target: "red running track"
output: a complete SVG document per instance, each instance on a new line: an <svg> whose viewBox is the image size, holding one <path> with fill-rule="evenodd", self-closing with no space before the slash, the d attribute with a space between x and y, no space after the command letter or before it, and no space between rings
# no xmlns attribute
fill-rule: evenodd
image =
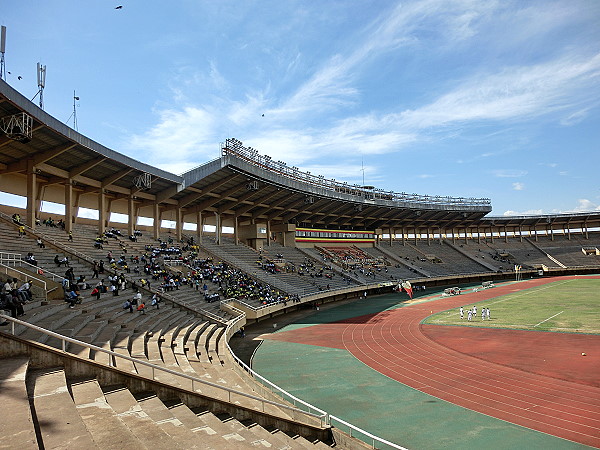
<svg viewBox="0 0 600 450"><path fill-rule="evenodd" d="M600 447L600 387L530 372L465 354L434 341L424 331L428 326L421 325L421 320L434 313L515 292L516 285L507 285L475 293L454 297L414 305L365 317L361 320L351 319L332 324L319 325L273 335L272 339L327 346L345 348L361 361L388 377L425 393L475 411L535 430L594 447ZM524 282L518 285L518 290L534 287L557 279L539 279ZM600 353L598 336L591 335L596 353ZM453 327L459 335L465 328ZM514 347L519 346L519 338L515 338ZM478 346L477 341L465 345Z"/></svg>

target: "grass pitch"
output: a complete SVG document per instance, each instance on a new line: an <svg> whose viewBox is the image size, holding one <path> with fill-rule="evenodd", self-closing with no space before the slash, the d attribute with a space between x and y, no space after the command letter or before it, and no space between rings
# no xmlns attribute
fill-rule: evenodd
<svg viewBox="0 0 600 450"><path fill-rule="evenodd" d="M600 334L600 279L570 279L555 282L476 303L468 303L469 296L465 296L464 311L464 319L460 319L459 308L446 311L436 314L426 319L424 323L429 324L486 327L546 331L587 333ZM467 319L467 311L475 305L477 306L477 314L470 323ZM485 307L490 309L491 315L491 320L481 320L481 309Z"/></svg>

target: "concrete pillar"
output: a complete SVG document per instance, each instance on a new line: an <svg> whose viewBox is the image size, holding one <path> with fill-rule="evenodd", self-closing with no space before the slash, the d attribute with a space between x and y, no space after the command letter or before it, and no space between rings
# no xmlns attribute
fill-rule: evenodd
<svg viewBox="0 0 600 450"><path fill-rule="evenodd" d="M202 211L197 211L196 221L197 227L197 232L198 243L202 243L203 223Z"/></svg>
<svg viewBox="0 0 600 450"><path fill-rule="evenodd" d="M492 227L490 227L490 231L491 241L492 245L494 241L494 234L493 234L494 232Z"/></svg>
<svg viewBox="0 0 600 450"><path fill-rule="evenodd" d="M215 236L216 244L219 245L221 244L221 218L218 212L214 212L215 216L215 225L216 227L215 232Z"/></svg>
<svg viewBox="0 0 600 450"><path fill-rule="evenodd" d="M152 205L153 213L153 237L154 239L158 239L160 235L160 225L161 219L160 208L158 203L156 203Z"/></svg>
<svg viewBox="0 0 600 450"><path fill-rule="evenodd" d="M37 180L35 169L33 162L31 159L27 161L27 201L26 210L27 216L26 223L30 228L35 229L36 208Z"/></svg>
<svg viewBox="0 0 600 450"><path fill-rule="evenodd" d="M239 234L238 233L238 217L236 216L234 216L234 224L233 222L234 228L234 241L235 245L238 245Z"/></svg>
<svg viewBox="0 0 600 450"><path fill-rule="evenodd" d="M417 245L417 228L415 228L417 227L413 228L414 232L414 237L415 245Z"/></svg>
<svg viewBox="0 0 600 450"><path fill-rule="evenodd" d="M393 241L394 229L390 227L389 230L389 242L391 248L393 244Z"/></svg>
<svg viewBox="0 0 600 450"><path fill-rule="evenodd" d="M98 233L103 234L106 228L106 199L103 188L99 190L98 197L98 213L99 211L98 220Z"/></svg>
<svg viewBox="0 0 600 450"><path fill-rule="evenodd" d="M175 210L176 234L176 238L178 242L180 242L182 238L183 220L183 213L181 208L177 207Z"/></svg>
<svg viewBox="0 0 600 450"><path fill-rule="evenodd" d="M69 178L65 184L64 200L65 208L65 231L68 233L72 231L73 219L73 193L72 182Z"/></svg>
<svg viewBox="0 0 600 450"><path fill-rule="evenodd" d="M134 203L133 196L130 195L127 200L128 200L128 235L133 235L134 233L136 222Z"/></svg>
<svg viewBox="0 0 600 450"><path fill-rule="evenodd" d="M520 242L523 242L522 227L519 225L518 229L519 233Z"/></svg>
<svg viewBox="0 0 600 450"><path fill-rule="evenodd" d="M481 243L480 230L478 225L476 229L477 233L477 241L479 245Z"/></svg>
<svg viewBox="0 0 600 450"><path fill-rule="evenodd" d="M404 246L406 245L406 241L405 228L403 227L401 228L402 238L402 245Z"/></svg>
<svg viewBox="0 0 600 450"><path fill-rule="evenodd" d="M270 246L271 244L271 221L269 220L267 220L266 226L267 242L267 246Z"/></svg>

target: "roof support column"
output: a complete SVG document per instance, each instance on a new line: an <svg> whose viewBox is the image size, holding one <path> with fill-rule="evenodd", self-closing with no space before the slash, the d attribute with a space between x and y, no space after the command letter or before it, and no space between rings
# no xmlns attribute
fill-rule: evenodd
<svg viewBox="0 0 600 450"><path fill-rule="evenodd" d="M480 230L478 225L476 229L477 235L477 241L479 245L481 243Z"/></svg>
<svg viewBox="0 0 600 450"><path fill-rule="evenodd" d="M405 228L403 227L401 228L402 240L402 245L405 246L406 244L406 239Z"/></svg>
<svg viewBox="0 0 600 450"><path fill-rule="evenodd" d="M550 222L549 227L551 239L551 241L554 241L554 236L552 224Z"/></svg>
<svg viewBox="0 0 600 450"><path fill-rule="evenodd" d="M134 204L133 196L131 195L130 195L127 200L128 200L128 235L131 236L134 234L136 221L135 211Z"/></svg>
<svg viewBox="0 0 600 450"><path fill-rule="evenodd" d="M73 217L73 188L71 179L67 179L65 183L64 201L65 205L65 231L68 233L72 231Z"/></svg>
<svg viewBox="0 0 600 450"><path fill-rule="evenodd" d="M153 212L153 237L154 239L158 239L160 235L160 231L161 217L160 208L158 203L154 203L152 206Z"/></svg>
<svg viewBox="0 0 600 450"><path fill-rule="evenodd" d="M72 211L73 211L73 224L76 224L78 219L78 215L79 207L80 202L81 192L77 191L75 196L75 200Z"/></svg>
<svg viewBox="0 0 600 450"><path fill-rule="evenodd" d="M176 219L175 217L176 234L176 238L178 242L181 242L182 238L183 218L182 210L179 206L175 210Z"/></svg>
<svg viewBox="0 0 600 450"><path fill-rule="evenodd" d="M233 222L234 228L234 241L235 245L238 245L238 237L239 239L238 230L238 217L234 215L234 224ZM267 229L268 229L268 225L267 224ZM268 224L269 222L266 223ZM268 232L267 233L268 235Z"/></svg>
<svg viewBox="0 0 600 450"><path fill-rule="evenodd" d="M586 240L589 239L588 231L587 222L584 223L585 236Z"/></svg>
<svg viewBox="0 0 600 450"><path fill-rule="evenodd" d="M468 230L465 226L464 231L464 243L467 244L468 242L467 243L468 235Z"/></svg>
<svg viewBox="0 0 600 450"><path fill-rule="evenodd" d="M520 224L518 228L519 234L519 236L520 242L523 242L522 228Z"/></svg>
<svg viewBox="0 0 600 450"><path fill-rule="evenodd" d="M571 239L570 224L567 224L566 227L566 231L569 242Z"/></svg>
<svg viewBox="0 0 600 450"><path fill-rule="evenodd" d="M538 236L537 229L538 228L534 227L534 237L536 242L538 242Z"/></svg>
<svg viewBox="0 0 600 450"><path fill-rule="evenodd" d="M98 193L98 232L101 236L103 234L106 228L106 198L103 189L100 189Z"/></svg>
<svg viewBox="0 0 600 450"><path fill-rule="evenodd" d="M439 237L438 235L439 244L441 245L443 240L442 237L443 234L442 231L441 227L438 227L438 233Z"/></svg>
<svg viewBox="0 0 600 450"><path fill-rule="evenodd" d="M427 237L427 244L429 247L430 243L430 229L428 228L426 229Z"/></svg>
<svg viewBox="0 0 600 450"><path fill-rule="evenodd" d="M215 240L217 245L221 245L221 218L218 212L214 212L215 218L215 227L216 225L215 234Z"/></svg>
<svg viewBox="0 0 600 450"><path fill-rule="evenodd" d="M203 220L202 211L197 211L196 221L197 227L197 231L196 229L197 234L198 242L202 244L203 223Z"/></svg>
<svg viewBox="0 0 600 450"><path fill-rule="evenodd" d="M490 227L490 230L491 242L493 245L494 239L494 232L492 227Z"/></svg>
<svg viewBox="0 0 600 450"><path fill-rule="evenodd" d="M271 244L271 221L269 220L267 220L266 226L267 242L267 246L270 246ZM237 216L236 218L236 224L237 222Z"/></svg>
<svg viewBox="0 0 600 450"><path fill-rule="evenodd" d="M415 246L417 245L417 228L415 227L413 228L414 232L414 236Z"/></svg>
<svg viewBox="0 0 600 450"><path fill-rule="evenodd" d="M454 228L450 231L452 232L452 237L453 245L457 244L456 243L456 234Z"/></svg>
<svg viewBox="0 0 600 450"><path fill-rule="evenodd" d="M391 226L389 229L389 241L390 247L392 247L393 241L394 230Z"/></svg>
<svg viewBox="0 0 600 450"><path fill-rule="evenodd" d="M33 229L35 228L36 206L36 200L37 188L36 190L37 179L35 171L35 167L33 165L33 160L29 159L27 162L27 201L26 210L27 216L26 223L29 227Z"/></svg>

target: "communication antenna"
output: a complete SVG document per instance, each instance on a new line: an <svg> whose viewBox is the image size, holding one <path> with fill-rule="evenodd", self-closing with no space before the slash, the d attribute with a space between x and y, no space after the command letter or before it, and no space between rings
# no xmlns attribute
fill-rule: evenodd
<svg viewBox="0 0 600 450"><path fill-rule="evenodd" d="M76 93L74 89L73 100L73 116L74 128L77 132L78 131L78 127L76 109L76 101L79 101L80 99L76 94Z"/></svg>
<svg viewBox="0 0 600 450"><path fill-rule="evenodd" d="M37 80L39 91L38 90L39 98L39 105L42 110L43 108L43 91L45 86L46 72L46 65L41 65L38 61L37 66Z"/></svg>
<svg viewBox="0 0 600 450"><path fill-rule="evenodd" d="M0 28L0 78L6 81L5 58L6 35L6 26L2 25Z"/></svg>

